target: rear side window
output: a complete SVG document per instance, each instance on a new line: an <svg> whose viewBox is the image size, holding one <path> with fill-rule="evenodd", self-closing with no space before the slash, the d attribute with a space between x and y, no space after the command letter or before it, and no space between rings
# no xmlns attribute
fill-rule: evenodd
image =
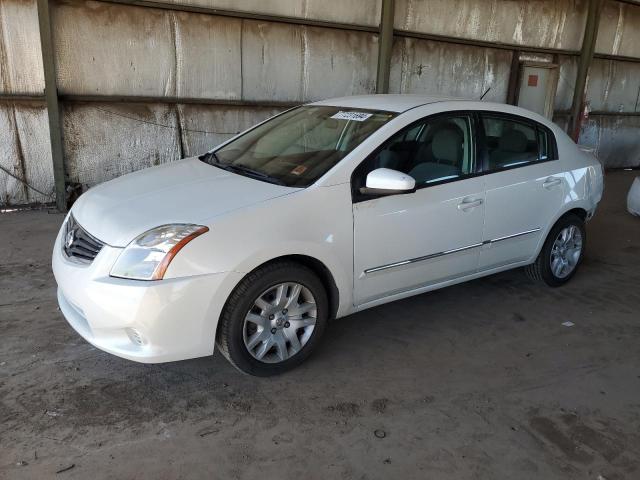
<svg viewBox="0 0 640 480"><path fill-rule="evenodd" d="M539 160L543 161L554 158L553 149L550 143L549 135L546 130L538 127L538 138Z"/></svg>
<svg viewBox="0 0 640 480"><path fill-rule="evenodd" d="M538 130L535 126L514 120L500 117L494 117L483 115L483 123L488 153L489 170L498 170L538 161L542 157L538 145L540 140ZM545 156L547 155L545 146Z"/></svg>

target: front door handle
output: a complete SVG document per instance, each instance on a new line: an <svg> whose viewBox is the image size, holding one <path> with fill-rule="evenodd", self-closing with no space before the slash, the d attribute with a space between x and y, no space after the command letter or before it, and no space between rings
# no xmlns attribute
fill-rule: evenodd
<svg viewBox="0 0 640 480"><path fill-rule="evenodd" d="M543 186L544 188L549 189L558 186L562 183L562 180L554 177L549 177L544 181Z"/></svg>
<svg viewBox="0 0 640 480"><path fill-rule="evenodd" d="M483 201L482 199L477 199L475 200L466 200L460 203L457 207L459 210L466 211L468 210L479 206L482 205Z"/></svg>

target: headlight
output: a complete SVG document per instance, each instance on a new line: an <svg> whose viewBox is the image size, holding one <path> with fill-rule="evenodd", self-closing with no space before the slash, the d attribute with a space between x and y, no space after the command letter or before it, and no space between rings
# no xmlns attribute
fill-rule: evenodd
<svg viewBox="0 0 640 480"><path fill-rule="evenodd" d="M119 256L111 271L110 276L139 280L157 280L162 279L170 263L175 256L185 245L198 236L208 231L207 227L198 225L182 224L174 224L157 227L144 233L132 241Z"/></svg>

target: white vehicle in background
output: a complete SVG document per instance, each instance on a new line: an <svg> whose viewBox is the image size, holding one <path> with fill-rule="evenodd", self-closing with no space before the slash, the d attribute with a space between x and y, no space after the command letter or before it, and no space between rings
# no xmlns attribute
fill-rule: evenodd
<svg viewBox="0 0 640 480"><path fill-rule="evenodd" d="M640 216L640 177L636 177L633 182L627 196L627 209L631 214L636 216Z"/></svg>
<svg viewBox="0 0 640 480"><path fill-rule="evenodd" d="M242 372L264 376L280 373L301 363L317 345L329 320L377 305L516 267L525 267L530 276L552 286L562 285L574 275L585 251L585 222L592 217L603 192L603 172L596 158L580 150L560 128L535 113L507 105L403 95L370 95L321 101L291 109L239 135L205 155L139 171L92 188L78 199L62 226L53 251L53 268L57 282L59 306L72 327L95 347L138 362L164 362L211 355L216 347Z"/></svg>

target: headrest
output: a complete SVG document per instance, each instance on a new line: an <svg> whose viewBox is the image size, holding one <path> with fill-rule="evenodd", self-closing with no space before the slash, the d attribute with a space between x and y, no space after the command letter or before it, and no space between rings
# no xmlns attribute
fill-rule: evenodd
<svg viewBox="0 0 640 480"><path fill-rule="evenodd" d="M398 156L394 151L384 150L379 153L378 158L378 162L377 168L389 168L393 169L397 168Z"/></svg>
<svg viewBox="0 0 640 480"><path fill-rule="evenodd" d="M432 151L435 158L440 161L445 161L449 163L455 164L459 162L462 149L463 135L458 126L454 124L449 123L439 127L438 130L433 134L432 141Z"/></svg>
<svg viewBox="0 0 640 480"><path fill-rule="evenodd" d="M525 134L518 130L512 129L507 131L500 137L499 142L499 149L503 151L513 152L518 153L523 153L527 151L528 140Z"/></svg>

